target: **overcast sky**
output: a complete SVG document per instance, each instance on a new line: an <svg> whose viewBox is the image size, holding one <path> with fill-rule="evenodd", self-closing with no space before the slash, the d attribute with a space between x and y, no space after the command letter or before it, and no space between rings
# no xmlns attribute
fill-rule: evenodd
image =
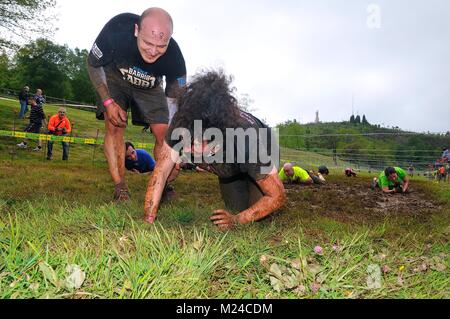
<svg viewBox="0 0 450 319"><path fill-rule="evenodd" d="M314 121L316 109L320 112L320 121L335 121L348 120L352 112L352 94L354 98L354 113L365 114L369 122L416 131L444 132L450 129L450 0L415 1L411 0L366 1L362 0L269 1L265 0L208 0L122 1L101 0L89 1L57 0L58 30L53 39L58 43L89 50L105 23L116 14L127 12L139 14L148 7L157 6L164 8L172 15L175 24L174 37L182 49L188 67L188 75L192 75L201 68L222 67L235 78L234 84L241 94L247 93L254 101L254 114L272 125L292 119L305 123Z"/></svg>

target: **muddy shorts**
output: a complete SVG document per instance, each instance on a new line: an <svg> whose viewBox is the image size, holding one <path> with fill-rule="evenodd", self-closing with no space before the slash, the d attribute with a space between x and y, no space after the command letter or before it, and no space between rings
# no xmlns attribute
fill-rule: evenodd
<svg viewBox="0 0 450 319"><path fill-rule="evenodd" d="M221 194L225 204L226 208L234 212L240 212L247 209L255 203L264 196L264 195L256 183L246 174L244 174L234 177L225 179L223 178L219 178L219 185Z"/></svg>
<svg viewBox="0 0 450 319"><path fill-rule="evenodd" d="M24 131L30 133L36 133L36 134L40 133L40 130L42 126L42 123L35 123L31 122L33 123L28 124Z"/></svg>
<svg viewBox="0 0 450 319"><path fill-rule="evenodd" d="M145 126L152 124L168 124L169 118L169 113L167 101L162 85L147 90L143 89L134 88L123 82L123 80L112 77L107 77L107 82L111 98L124 110L127 111L131 108L132 120L132 124L136 125ZM106 109L98 96L96 117L100 120L104 120L104 113Z"/></svg>

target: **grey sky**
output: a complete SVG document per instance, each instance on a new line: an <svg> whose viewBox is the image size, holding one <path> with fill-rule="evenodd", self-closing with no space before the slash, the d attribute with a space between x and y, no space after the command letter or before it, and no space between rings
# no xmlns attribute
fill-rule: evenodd
<svg viewBox="0 0 450 319"><path fill-rule="evenodd" d="M193 75L197 69L220 66L235 77L235 85L240 93L248 93L254 101L255 115L266 120L272 125L294 118L304 123L313 121L319 109L321 121L334 121L347 120L351 114L353 93L356 113L365 114L369 122L401 127L408 130L440 132L450 130L450 1L444 0L421 1L401 0L375 1L350 0L296 1L217 0L115 1L98 0L88 1L57 0L59 20L55 41L69 46L89 49L104 24L115 15L124 12L140 13L149 6L159 6L170 12L175 22L174 37L180 45L186 60L189 75Z"/></svg>

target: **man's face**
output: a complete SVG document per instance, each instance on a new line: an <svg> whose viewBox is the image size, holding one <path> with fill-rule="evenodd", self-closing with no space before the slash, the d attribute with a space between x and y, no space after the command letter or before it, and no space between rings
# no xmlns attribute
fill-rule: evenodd
<svg viewBox="0 0 450 319"><path fill-rule="evenodd" d="M137 155L136 150L132 147L130 145L126 151L126 159L134 161L137 161Z"/></svg>
<svg viewBox="0 0 450 319"><path fill-rule="evenodd" d="M294 173L292 166L291 168L286 168L284 169L286 176L291 177L295 174Z"/></svg>
<svg viewBox="0 0 450 319"><path fill-rule="evenodd" d="M397 181L398 176L397 173L393 173L389 175L388 179L391 181Z"/></svg>
<svg viewBox="0 0 450 319"><path fill-rule="evenodd" d="M63 110L59 110L58 113L59 118L62 120L65 116L65 111Z"/></svg>
<svg viewBox="0 0 450 319"><path fill-rule="evenodd" d="M171 38L170 29L164 26L162 26L148 18L147 18L142 21L141 26L135 25L135 35L137 39L137 45L140 53L143 59L147 63L153 63L157 61L167 51L170 39Z"/></svg>

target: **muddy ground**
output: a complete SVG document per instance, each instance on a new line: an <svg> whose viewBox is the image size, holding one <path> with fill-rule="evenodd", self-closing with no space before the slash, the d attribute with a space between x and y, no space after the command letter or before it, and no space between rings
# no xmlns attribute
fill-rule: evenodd
<svg viewBox="0 0 450 319"><path fill-rule="evenodd" d="M439 203L431 197L426 188L425 182L412 182L411 187L411 192L408 194L383 194L380 189L372 190L370 186L370 178L352 178L342 177L329 180L325 185L302 186L300 185L287 185L286 189L288 200L285 210L288 212L300 211L328 217L343 222L355 222L377 220L383 219L387 217L409 217L417 219L426 218L443 209L443 203Z"/></svg>

